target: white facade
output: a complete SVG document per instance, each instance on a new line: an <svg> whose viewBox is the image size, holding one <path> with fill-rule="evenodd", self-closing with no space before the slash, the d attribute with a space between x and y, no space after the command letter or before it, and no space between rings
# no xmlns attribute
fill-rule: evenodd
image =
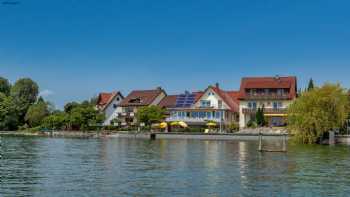
<svg viewBox="0 0 350 197"><path fill-rule="evenodd" d="M229 106L223 100L210 86L199 99L191 107L187 108L175 108L170 110L170 116L165 120L169 122L176 121L183 121L189 123L196 124L205 123L208 121L214 121L218 123L221 122L225 124L229 124L235 121L235 117Z"/></svg>
<svg viewBox="0 0 350 197"><path fill-rule="evenodd" d="M243 111L245 110L243 109L254 109L254 103L256 103L255 108L260 108L264 107L264 110L269 111L273 111L273 110L277 111L280 110L282 111L287 109L289 105L294 101L292 100L241 100L239 106L239 122L240 128L242 128L246 127L247 123L250 121L251 117L249 114L245 114Z"/></svg>
<svg viewBox="0 0 350 197"><path fill-rule="evenodd" d="M223 110L229 109L228 105L224 102L220 96L215 93L210 87L201 97L194 105L194 108L202 108L206 107L216 109L225 109ZM206 101L208 102L209 106L202 105L205 104ZM218 105L220 105L219 102L221 102L221 106Z"/></svg>
<svg viewBox="0 0 350 197"><path fill-rule="evenodd" d="M112 100L111 102L110 102L104 107L103 112L105 115L105 120L103 124L104 126L109 125L111 125L111 121L116 118L121 111L121 109L118 105L122 100L123 99L121 95L119 94L117 94Z"/></svg>

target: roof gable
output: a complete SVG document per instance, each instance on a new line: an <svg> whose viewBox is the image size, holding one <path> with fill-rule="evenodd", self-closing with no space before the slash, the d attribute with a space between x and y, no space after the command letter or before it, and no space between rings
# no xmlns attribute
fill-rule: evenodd
<svg viewBox="0 0 350 197"><path fill-rule="evenodd" d="M201 95L196 101L197 104L203 96L204 95L206 95L209 91L213 91L215 94L214 96L218 97L221 100L228 106L229 110L233 111L238 112L239 108L238 102L235 102L237 101L233 99L234 97L230 95L230 92L233 94L232 92L234 92L235 96L237 93L234 91L229 91L225 91L221 89L217 86L209 86Z"/></svg>
<svg viewBox="0 0 350 197"><path fill-rule="evenodd" d="M124 98L120 91L113 91L115 92L108 93L104 92L99 94L97 102L97 108L99 108L101 110L105 110L109 105L117 96L121 97L122 100Z"/></svg>
<svg viewBox="0 0 350 197"><path fill-rule="evenodd" d="M135 90L130 93L120 104L120 106L126 107L127 106L146 106L152 104L153 101L162 93L166 94L164 90L160 88L156 88L158 89L150 90Z"/></svg>
<svg viewBox="0 0 350 197"><path fill-rule="evenodd" d="M291 99L296 97L297 87L297 81L296 77L292 76L284 77L275 76L277 77L248 77L242 78L240 88L240 92L239 99L244 99L245 97L245 90L248 89L262 89L266 88L273 89L289 89L289 98Z"/></svg>

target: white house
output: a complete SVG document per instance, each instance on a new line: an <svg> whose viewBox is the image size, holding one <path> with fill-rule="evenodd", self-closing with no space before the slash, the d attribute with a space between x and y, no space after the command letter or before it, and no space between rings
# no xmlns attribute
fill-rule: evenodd
<svg viewBox="0 0 350 197"><path fill-rule="evenodd" d="M286 126L287 110L288 106L292 103L297 96L297 78L292 76L288 77L283 77L277 76L275 77L250 77L242 78L239 97L240 103L239 111L240 113L239 121L240 123L240 128L246 127L249 122L255 120L256 113L259 108L263 109L264 115L267 122L267 126L274 127Z"/></svg>
<svg viewBox="0 0 350 197"><path fill-rule="evenodd" d="M203 92L196 92L192 93L186 92L183 94L177 96L176 103L175 107L168 109L170 115L167 119L168 122L175 121L181 121L185 122L190 125L205 125L209 121L213 121L217 123L221 123L226 126L234 122L238 122L238 112L239 106L237 97L239 92L235 91L225 91L219 88L218 83L214 86L210 86Z"/></svg>
<svg viewBox="0 0 350 197"><path fill-rule="evenodd" d="M103 112L105 115L105 120L103 124L104 125L111 125L111 121L117 117L120 109L118 106L120 103L124 98L122 94L118 91L114 91L116 92L108 93L101 93L99 94L97 103L96 108Z"/></svg>

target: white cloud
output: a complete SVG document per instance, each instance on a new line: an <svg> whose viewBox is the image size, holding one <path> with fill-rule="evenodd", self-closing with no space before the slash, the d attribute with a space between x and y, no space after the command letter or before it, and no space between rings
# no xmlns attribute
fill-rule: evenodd
<svg viewBox="0 0 350 197"><path fill-rule="evenodd" d="M38 94L40 95L38 96L47 97L54 94L54 92L50 90L46 89L42 91Z"/></svg>

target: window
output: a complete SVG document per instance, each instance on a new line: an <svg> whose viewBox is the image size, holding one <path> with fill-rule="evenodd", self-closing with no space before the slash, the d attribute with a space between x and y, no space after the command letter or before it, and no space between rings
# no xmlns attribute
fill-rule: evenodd
<svg viewBox="0 0 350 197"><path fill-rule="evenodd" d="M118 101L121 99L118 97L115 99Z"/></svg>
<svg viewBox="0 0 350 197"><path fill-rule="evenodd" d="M194 118L197 118L198 116L198 112L191 112L191 116Z"/></svg>
<svg viewBox="0 0 350 197"><path fill-rule="evenodd" d="M276 109L284 107L283 106L282 102L278 102L277 101L273 102L273 109Z"/></svg>
<svg viewBox="0 0 350 197"><path fill-rule="evenodd" d="M116 109L117 108L117 104L113 104L113 108Z"/></svg>
<svg viewBox="0 0 350 197"><path fill-rule="evenodd" d="M248 108L252 109L256 109L257 105L256 102L248 102Z"/></svg>
<svg viewBox="0 0 350 197"><path fill-rule="evenodd" d="M171 118L172 117L177 117L177 112L173 111L170 113Z"/></svg>
<svg viewBox="0 0 350 197"><path fill-rule="evenodd" d="M201 107L210 107L210 103L211 104L209 100L201 100L200 103Z"/></svg>
<svg viewBox="0 0 350 197"><path fill-rule="evenodd" d="M218 100L218 108L221 109L222 107L222 100Z"/></svg>
<svg viewBox="0 0 350 197"><path fill-rule="evenodd" d="M211 118L212 113L211 112L207 112L206 114L208 119L212 119Z"/></svg>
<svg viewBox="0 0 350 197"><path fill-rule="evenodd" d="M282 108L283 106L282 102L278 102L278 108Z"/></svg>
<svg viewBox="0 0 350 197"><path fill-rule="evenodd" d="M221 119L221 112L219 111L218 110L215 114L215 118L219 119L220 117Z"/></svg>

